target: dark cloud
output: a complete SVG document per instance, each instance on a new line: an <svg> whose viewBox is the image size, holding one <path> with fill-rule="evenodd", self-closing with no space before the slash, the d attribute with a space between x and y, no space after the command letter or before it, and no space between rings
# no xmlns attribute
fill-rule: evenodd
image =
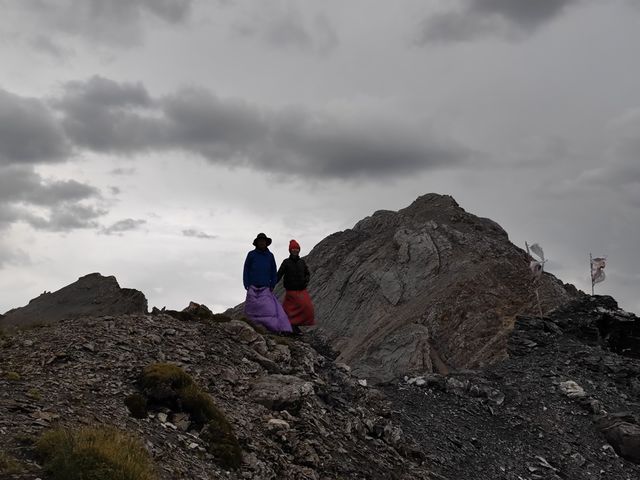
<svg viewBox="0 0 640 480"><path fill-rule="evenodd" d="M368 118L350 122L326 113L300 109L266 110L242 101L221 99L204 89L188 88L164 97L151 98L141 84L120 84L95 76L85 84L75 83L66 88L64 95L52 104L63 116L62 122L70 139L78 146L97 152L132 155L143 152L180 150L201 155L213 163L231 166L242 166L271 173L322 178L344 178L404 175L434 167L451 166L465 162L470 158L470 152L462 147L420 131L389 122L374 122Z"/></svg>
<svg viewBox="0 0 640 480"><path fill-rule="evenodd" d="M5 227L12 223L19 222L25 222L37 229L53 231L65 231L81 228L96 228L98 218L108 212L94 204L100 200L100 191L94 187L72 180L45 180L30 167L16 166L0 167L0 227Z"/></svg>
<svg viewBox="0 0 640 480"><path fill-rule="evenodd" d="M34 40L38 37L41 31L49 31L64 37L80 37L98 44L104 44L126 46L140 43L144 35L144 19L148 17L157 19L170 24L178 24L183 22L189 17L193 1L189 0L23 0L16 5L5 7L5 14L14 13L23 19L22 25L30 25L33 29ZM24 26L18 32L24 35ZM56 41L48 45L57 45Z"/></svg>
<svg viewBox="0 0 640 480"><path fill-rule="evenodd" d="M126 176L133 175L136 173L136 169L132 167L130 168L123 168L119 167L112 170L109 173L116 176Z"/></svg>
<svg viewBox="0 0 640 480"><path fill-rule="evenodd" d="M56 162L64 159L71 153L63 130L51 112L40 100L16 95L0 89L0 166L11 164L24 164L44 162Z"/></svg>
<svg viewBox="0 0 640 480"><path fill-rule="evenodd" d="M99 190L94 187L73 180L59 181L46 181L31 168L14 166L2 168L0 172L0 202L21 203L43 206L58 205L65 202L73 202L92 198L96 198L100 196Z"/></svg>
<svg viewBox="0 0 640 480"><path fill-rule="evenodd" d="M65 203L53 206L50 210L48 217L33 214L25 215L24 220L31 225L34 229L56 232L65 232L78 229L94 229L99 227L98 218L107 214L107 210L98 207L93 205L87 205L76 203Z"/></svg>
<svg viewBox="0 0 640 480"><path fill-rule="evenodd" d="M106 235L121 234L125 232L139 229L142 226L147 223L146 220L138 219L127 218L116 222L109 226L102 229L101 232Z"/></svg>
<svg viewBox="0 0 640 480"><path fill-rule="evenodd" d="M483 36L494 35L512 38L517 38L533 32L544 24L552 20L559 15L570 5L578 3L582 0L464 0L460 3L455 4L453 9L435 14L426 19L422 24L417 43L422 44L438 42L447 42L470 41Z"/></svg>
<svg viewBox="0 0 640 480"><path fill-rule="evenodd" d="M332 24L324 14L318 13L307 18L290 4L281 4L276 3L265 6L259 6L254 14L236 25L234 31L239 37L254 38L277 49L295 49L325 54L333 50L339 43L338 36Z"/></svg>
<svg viewBox="0 0 640 480"><path fill-rule="evenodd" d="M184 229L186 230L182 230L183 235L187 237L190 237L202 239L214 239L218 237L215 235L211 235L199 230L195 229Z"/></svg>

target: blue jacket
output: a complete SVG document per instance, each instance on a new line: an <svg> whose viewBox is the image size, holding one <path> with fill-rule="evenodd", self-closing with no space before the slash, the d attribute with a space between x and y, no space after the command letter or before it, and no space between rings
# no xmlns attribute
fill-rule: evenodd
<svg viewBox="0 0 640 480"><path fill-rule="evenodd" d="M245 289L248 289L251 285L259 287L268 287L273 289L277 282L277 269L275 259L273 255L268 249L263 251L256 248L248 253L244 264L243 281Z"/></svg>

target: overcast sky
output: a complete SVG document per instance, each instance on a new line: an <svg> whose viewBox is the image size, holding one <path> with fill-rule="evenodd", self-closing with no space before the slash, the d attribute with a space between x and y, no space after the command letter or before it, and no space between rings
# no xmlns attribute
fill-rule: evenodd
<svg viewBox="0 0 640 480"><path fill-rule="evenodd" d="M498 221L518 246L538 241L549 259L547 270L584 290L590 290L588 254L608 256L607 279L596 292L613 295L625 309L640 312L640 2L633 0L398 0L391 2L364 0L289 1L267 0L0 0L0 312L22 305L45 290L54 291L92 271L116 276L121 286L142 289L152 306L182 308L192 299L220 311L243 300L242 263L256 233L264 231L275 240L272 248L279 263L287 253L288 240L296 237L304 254L327 235L350 227L376 210L404 208L422 193L450 194L469 212Z"/></svg>

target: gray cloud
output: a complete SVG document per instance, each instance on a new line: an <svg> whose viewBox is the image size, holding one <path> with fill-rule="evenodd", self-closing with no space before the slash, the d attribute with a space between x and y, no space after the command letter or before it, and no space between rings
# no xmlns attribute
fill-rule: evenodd
<svg viewBox="0 0 640 480"><path fill-rule="evenodd" d="M102 229L101 232L106 235L121 234L125 232L139 229L142 226L147 223L146 220L140 219L136 219L128 218L116 222L109 226Z"/></svg>
<svg viewBox="0 0 640 480"><path fill-rule="evenodd" d="M94 229L99 227L98 218L107 214L107 210L98 207L93 205L87 205L76 203L65 203L51 207L48 218L33 214L25 215L23 219L35 229L56 232L64 232L79 229Z"/></svg>
<svg viewBox="0 0 640 480"><path fill-rule="evenodd" d="M51 112L40 100L32 98L22 97L0 89L0 165L16 164L20 163L25 164L43 162L55 162L64 159L70 152L64 132Z"/></svg>
<svg viewBox="0 0 640 480"><path fill-rule="evenodd" d="M141 43L144 33L143 20L147 17L158 19L170 24L177 24L185 21L191 12L192 0L112 0L108 1L98 0L23 0L5 8L4 14L12 13L22 20L20 25L31 25L34 32L24 32L24 28L17 32L22 35L32 34L35 40L41 31L51 31L64 37L79 37L97 44L102 44L126 46ZM49 45L57 45L56 41Z"/></svg>
<svg viewBox="0 0 640 480"><path fill-rule="evenodd" d="M296 49L324 54L328 53L338 46L339 42L338 36L332 24L324 14L318 13L306 17L297 9L290 4L273 3L266 6L258 6L256 12L236 25L234 31L238 36L248 38L255 38L277 49Z"/></svg>
<svg viewBox="0 0 640 480"><path fill-rule="evenodd" d="M114 169L109 172L111 175L120 176L128 176L133 175L136 173L136 169L132 167L130 168L123 168L119 167Z"/></svg>
<svg viewBox="0 0 640 480"><path fill-rule="evenodd" d="M422 23L417 43L422 44L438 42L449 42L470 41L482 36L493 35L510 38L518 38L524 35L530 34L559 15L569 6L582 0L544 0L540 1L530 0L464 0L454 6L453 10L436 13L428 18Z"/></svg>
<svg viewBox="0 0 640 480"><path fill-rule="evenodd" d="M0 227L5 227L12 223L23 221L37 229L53 231L67 231L79 228L94 228L98 226L96 219L108 212L94 204L100 200L100 191L94 187L72 180L45 180L30 167L16 166L0 167Z"/></svg>
<svg viewBox="0 0 640 480"><path fill-rule="evenodd" d="M205 89L189 88L164 97L151 98L141 84L121 84L95 76L84 84L70 83L62 97L53 102L53 106L63 115L62 122L70 139L78 146L97 152L134 155L142 152L179 150L199 154L213 163L231 166L242 166L271 173L326 178L376 177L380 175L404 175L431 168L456 165L468 161L472 153L463 147L424 132L393 123L374 122L369 119L350 121L326 113L301 109L266 110L242 101L220 99Z"/></svg>
<svg viewBox="0 0 640 480"><path fill-rule="evenodd" d="M13 166L0 169L0 202L23 203L44 206L58 205L65 202L71 202L100 197L99 189L73 180L61 181L46 181L29 167L22 167Z"/></svg>
<svg viewBox="0 0 640 480"><path fill-rule="evenodd" d="M23 265L29 263L29 256L23 251L19 249L15 249L1 242L0 243L0 269L7 265ZM2 215L0 206L0 226L1 224L1 215Z"/></svg>
<svg viewBox="0 0 640 480"><path fill-rule="evenodd" d="M195 229L184 229L186 230L182 230L183 235L187 237L190 237L202 239L214 239L218 237L215 235L211 235L199 230Z"/></svg>

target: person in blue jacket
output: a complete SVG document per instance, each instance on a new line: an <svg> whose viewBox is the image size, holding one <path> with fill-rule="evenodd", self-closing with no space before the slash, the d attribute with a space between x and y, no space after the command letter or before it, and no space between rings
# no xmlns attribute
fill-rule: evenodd
<svg viewBox="0 0 640 480"><path fill-rule="evenodd" d="M247 294L244 307L245 316L251 321L262 326L273 332L290 334L292 330L290 322L280 303L274 294L273 290L278 280L275 258L268 248L272 241L263 233L259 233L253 242L255 249L249 252L244 263L243 276L243 281Z"/></svg>
<svg viewBox="0 0 640 480"><path fill-rule="evenodd" d="M268 246L272 243L272 239L267 237L264 233L259 233L253 243L256 248L248 253L244 264L243 281L246 291L251 285L258 288L267 287L272 291L277 282L277 269L274 255L269 251Z"/></svg>

